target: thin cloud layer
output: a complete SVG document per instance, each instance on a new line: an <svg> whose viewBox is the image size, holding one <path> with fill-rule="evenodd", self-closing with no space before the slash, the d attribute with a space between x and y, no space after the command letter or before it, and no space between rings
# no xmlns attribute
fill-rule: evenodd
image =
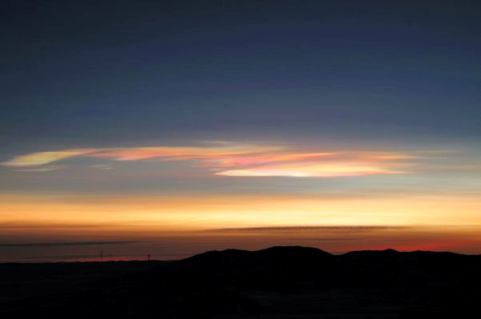
<svg viewBox="0 0 481 319"><path fill-rule="evenodd" d="M72 242L56 242L34 243L0 243L0 248L10 248L10 247L14 248L31 247L55 247L78 246L86 246L109 245L120 245L133 244L140 243L140 241L134 241L121 240L117 241L94 241Z"/></svg>
<svg viewBox="0 0 481 319"><path fill-rule="evenodd" d="M69 149L56 151L37 152L18 156L2 163L1 165L19 170L29 169L39 171L48 164L77 157L102 159L117 161L140 161L149 160L178 161L195 161L199 166L212 172L218 176L245 177L332 177L400 174L404 172L401 168L406 161L412 159L411 155L394 152L347 151L323 152L315 151L309 152L296 150L278 146L247 144L223 143L214 143L207 146L164 146L142 147Z"/></svg>
<svg viewBox="0 0 481 319"><path fill-rule="evenodd" d="M258 167L222 171L217 173L217 175L228 176L233 176L244 177L248 176L253 177L301 177L334 177L357 176L388 174L398 174L403 173L386 167L382 167L382 163L343 162L335 163L316 163L318 162L310 163L296 162L282 165L275 164Z"/></svg>
<svg viewBox="0 0 481 319"><path fill-rule="evenodd" d="M87 153L95 152L95 149L70 149L66 150L54 151L37 152L19 156L17 156L1 164L5 166L16 168L20 168L40 166L63 160L89 154Z"/></svg>
<svg viewBox="0 0 481 319"><path fill-rule="evenodd" d="M320 232L324 233L328 232L343 233L354 233L387 230L408 229L413 227L407 226L379 225L344 225L314 226L308 225L306 226L279 226L251 227L229 228L209 229L208 232L221 232L251 233L262 232L268 233L301 232Z"/></svg>

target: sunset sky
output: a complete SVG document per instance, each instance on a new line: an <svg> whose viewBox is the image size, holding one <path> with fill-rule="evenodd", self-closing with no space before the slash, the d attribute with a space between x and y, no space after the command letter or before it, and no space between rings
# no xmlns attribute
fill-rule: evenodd
<svg viewBox="0 0 481 319"><path fill-rule="evenodd" d="M442 250L481 254L481 8L477 1L107 1L6 1L0 3L1 48L0 72L0 261L85 260L98 258L100 250L107 258L179 258L210 249L239 248L253 249L275 245L306 245L336 253L359 249Z"/></svg>

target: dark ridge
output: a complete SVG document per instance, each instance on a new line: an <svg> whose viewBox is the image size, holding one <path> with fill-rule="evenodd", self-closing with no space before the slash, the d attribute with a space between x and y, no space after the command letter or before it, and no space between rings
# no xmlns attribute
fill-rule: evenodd
<svg viewBox="0 0 481 319"><path fill-rule="evenodd" d="M323 256L331 256L331 254L320 249L311 247L297 246L274 246L272 247L256 251L253 253L264 254L280 254L286 256L286 257L291 256L302 255Z"/></svg>
<svg viewBox="0 0 481 319"><path fill-rule="evenodd" d="M246 255L250 254L250 252L245 250L233 249L229 249L225 250L214 250L195 255L191 257L184 259L186 261L210 261L208 260L214 261L224 259L241 258Z"/></svg>
<svg viewBox="0 0 481 319"><path fill-rule="evenodd" d="M280 261L295 258L297 259L302 258L315 258L332 256L332 255L322 250L316 248L299 246L275 246L255 251L240 250L236 249L230 249L219 251L215 250L202 253L186 259L185 261L219 262L223 262L247 260L253 261L254 260L275 260Z"/></svg>
<svg viewBox="0 0 481 319"><path fill-rule="evenodd" d="M358 251L336 256L315 248L292 246L280 246L254 251L236 250L210 251L180 261L162 262L77 263L69 264L12 264L0 266L0 315L5 318L28 316L55 318L87 318L163 318L167 319L208 318L218 319L261 318L453 318L481 317L478 304L481 299L481 256L426 251L400 252L391 249L380 251Z"/></svg>

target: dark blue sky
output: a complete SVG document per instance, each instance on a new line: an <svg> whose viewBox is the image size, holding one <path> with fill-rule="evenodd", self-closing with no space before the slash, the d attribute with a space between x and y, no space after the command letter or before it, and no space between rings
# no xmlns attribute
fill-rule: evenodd
<svg viewBox="0 0 481 319"><path fill-rule="evenodd" d="M29 257L57 260L63 254L87 254L91 247L47 247L31 243L142 242L108 249L116 256L152 255L159 259L224 247L250 248L268 245L323 245L333 251L388 248L449 250L480 253L481 235L481 1L280 1L131 1L0 0L0 253L6 261ZM206 234L197 230L286 226L291 232L257 237L248 232L238 238ZM345 232L327 234L325 226L344 227L375 226L373 232L357 234L353 247L344 241ZM328 244L305 238L308 225L322 238L332 237Z"/></svg>
<svg viewBox="0 0 481 319"><path fill-rule="evenodd" d="M243 140L316 140L325 143L412 143L417 141L433 143L476 143L481 137L481 60L481 5L476 1L102 1L1 1L1 49L0 141L3 158L13 154L44 149L99 146L152 145L204 139Z"/></svg>

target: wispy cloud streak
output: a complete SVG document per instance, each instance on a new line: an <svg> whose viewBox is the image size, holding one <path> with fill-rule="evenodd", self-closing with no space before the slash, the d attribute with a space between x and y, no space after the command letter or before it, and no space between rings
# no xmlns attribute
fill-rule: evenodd
<svg viewBox="0 0 481 319"><path fill-rule="evenodd" d="M251 227L225 228L212 229L206 230L209 232L243 232L247 233L252 232L291 232L319 231L326 232L324 231L341 232L360 232L381 230L400 229L407 229L411 228L410 226L376 225L340 225L318 226L310 226L279 226Z"/></svg>
<svg viewBox="0 0 481 319"><path fill-rule="evenodd" d="M109 148L70 149L55 151L39 152L18 156L2 163L1 165L19 170L39 168L52 163L76 157L93 158L117 161L138 161L149 160L178 161L196 161L200 167L205 168L219 176L244 177L331 177L399 174L404 172L400 167L407 161L412 159L411 155L394 152L342 151L317 151L306 152L279 146L229 143L213 143L206 146L157 146L143 147Z"/></svg>
<svg viewBox="0 0 481 319"><path fill-rule="evenodd" d="M217 173L217 175L228 176L238 176L265 177L269 176L286 177L332 177L355 176L375 175L384 174L399 174L403 172L384 167L380 164L357 162L331 163L325 163L309 162L307 163L298 162L289 164L279 165L276 164L263 167L257 167L222 171Z"/></svg>
<svg viewBox="0 0 481 319"><path fill-rule="evenodd" d="M8 167L19 168L39 166L48 164L62 160L79 156L86 155L91 152L95 152L95 149L68 149L70 150L53 151L37 152L25 155L17 156L7 161L1 164Z"/></svg>
<svg viewBox="0 0 481 319"><path fill-rule="evenodd" d="M109 245L121 245L141 243L138 241L84 241L82 242L57 242L35 243L0 243L0 248L7 247L19 248L26 247L59 247L82 246L86 246Z"/></svg>

